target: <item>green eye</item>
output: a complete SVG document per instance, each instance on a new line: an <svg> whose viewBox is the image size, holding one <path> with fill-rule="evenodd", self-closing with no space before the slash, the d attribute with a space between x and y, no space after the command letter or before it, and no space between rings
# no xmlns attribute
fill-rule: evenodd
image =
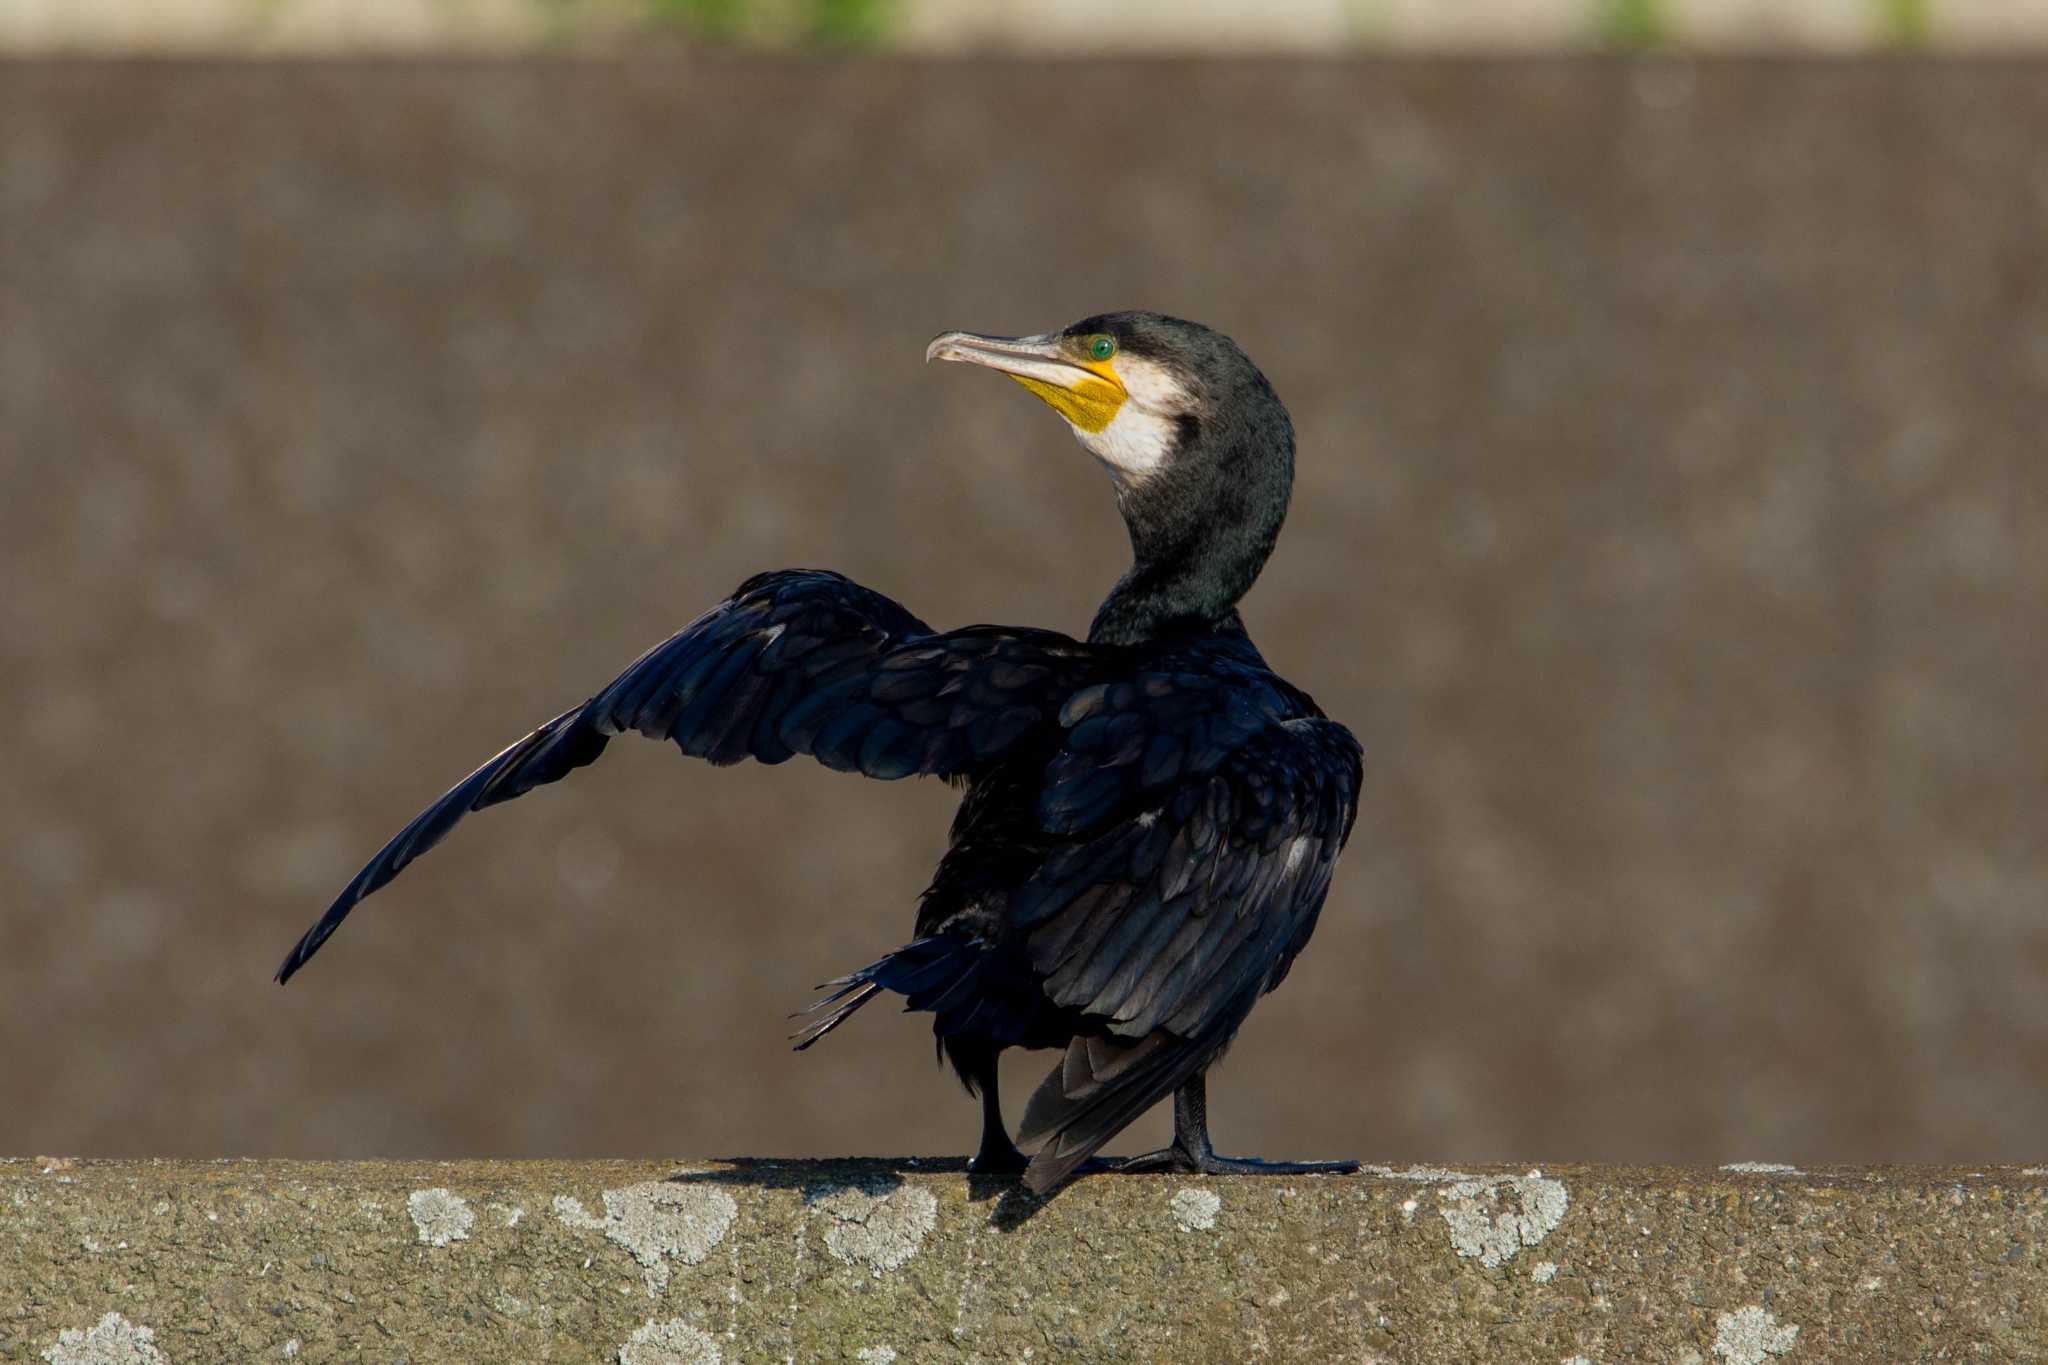
<svg viewBox="0 0 2048 1365"><path fill-rule="evenodd" d="M1089 342L1088 350L1093 359L1100 361L1107 361L1116 352L1116 342L1112 337L1105 335L1098 335Z"/></svg>

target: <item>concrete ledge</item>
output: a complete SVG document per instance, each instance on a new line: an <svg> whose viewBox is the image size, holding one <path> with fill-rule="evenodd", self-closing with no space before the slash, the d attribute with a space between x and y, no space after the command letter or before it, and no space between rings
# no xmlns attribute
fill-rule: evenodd
<svg viewBox="0 0 2048 1365"><path fill-rule="evenodd" d="M0 1163L0 1359L68 1365L258 1360L722 1362L1162 1360L1733 1362L2039 1358L2048 1343L2048 1169L1420 1169L1305 1179L1093 1177L1042 1203L938 1161L317 1163L15 1160Z"/></svg>

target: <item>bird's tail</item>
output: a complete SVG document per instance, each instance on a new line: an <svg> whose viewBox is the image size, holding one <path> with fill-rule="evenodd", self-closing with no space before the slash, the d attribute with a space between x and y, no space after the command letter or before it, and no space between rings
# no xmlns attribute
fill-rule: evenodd
<svg viewBox="0 0 2048 1365"><path fill-rule="evenodd" d="M828 993L791 1018L816 1015L793 1037L795 1050L805 1050L844 1021L883 989L904 995L906 1011L931 1011L941 1015L941 1033L956 1032L954 1024L970 1022L983 1003L978 987L987 956L981 941L965 933L946 933L917 939L867 966L821 985Z"/></svg>
<svg viewBox="0 0 2048 1365"><path fill-rule="evenodd" d="M1158 1030L1139 1040L1121 1040L1098 1036L1074 1037L1059 1066L1055 1066L1028 1102L1018 1139L1021 1146L1040 1145L1024 1176L1025 1184L1035 1193L1046 1194L1132 1121L1172 1092L1204 1063L1202 1046Z"/></svg>
<svg viewBox="0 0 2048 1365"><path fill-rule="evenodd" d="M1024 1185L1038 1195L1050 1191L1136 1118L1208 1067L1221 1055L1259 994L1256 988L1232 1001L1212 1036L1185 1040L1162 1028L1135 1039L1096 1034L1071 1038L1060 1064L1053 1068L1028 1102L1018 1137L1019 1145L1040 1144L1024 1175Z"/></svg>

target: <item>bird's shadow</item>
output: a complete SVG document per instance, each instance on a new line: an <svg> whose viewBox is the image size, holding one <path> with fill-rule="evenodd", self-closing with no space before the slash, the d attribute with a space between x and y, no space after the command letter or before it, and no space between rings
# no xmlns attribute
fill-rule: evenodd
<svg viewBox="0 0 2048 1365"><path fill-rule="evenodd" d="M1041 1196L1028 1191L1017 1175L990 1175L971 1172L965 1159L904 1157L872 1158L783 1159L742 1157L718 1159L718 1165L710 1169L677 1171L665 1178L669 1183L795 1190L809 1203L841 1191L854 1190L881 1197L904 1185L906 1175L965 1175L970 1203L994 1202L989 1225L1005 1231L1021 1227L1054 1200L1065 1186Z"/></svg>

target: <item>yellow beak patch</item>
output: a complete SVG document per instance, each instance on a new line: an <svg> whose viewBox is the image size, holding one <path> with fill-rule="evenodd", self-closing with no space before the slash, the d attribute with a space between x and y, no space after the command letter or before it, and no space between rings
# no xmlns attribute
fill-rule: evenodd
<svg viewBox="0 0 2048 1365"><path fill-rule="evenodd" d="M1013 373L1009 375L1046 403L1077 428L1090 434L1102 431L1114 419L1127 394L1108 364L1087 366L1094 373L1078 376L1072 386L1062 386L1035 377Z"/></svg>

